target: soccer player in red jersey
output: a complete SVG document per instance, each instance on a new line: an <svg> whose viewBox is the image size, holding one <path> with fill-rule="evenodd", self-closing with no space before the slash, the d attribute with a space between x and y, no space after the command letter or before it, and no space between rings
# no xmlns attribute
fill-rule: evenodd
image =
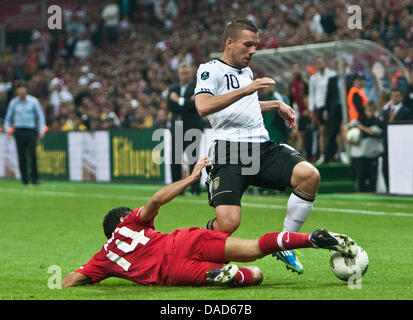
<svg viewBox="0 0 413 320"><path fill-rule="evenodd" d="M262 282L263 277L259 268L254 266L239 267L233 264L225 264L230 261L245 262L253 261L279 250L288 250L296 248L323 248L339 251L354 257L356 250L355 243L348 236L332 233L322 229L309 234L289 232L275 232L265 234L258 239L252 240L237 238L223 232L195 227L183 229L178 229L171 233L162 233L154 230L154 220L160 207L181 194L184 189L200 179L202 169L210 164L210 158L202 158L195 166L191 175L181 180L164 187L155 193L144 206L134 210L123 207L114 208L105 216L103 224L105 234L108 239L100 251L93 256L90 261L75 271L67 274L62 283L63 287L76 286L97 283L109 277L120 277L140 284L151 285L185 285L198 286L212 284L226 284L236 286L257 285Z"/></svg>

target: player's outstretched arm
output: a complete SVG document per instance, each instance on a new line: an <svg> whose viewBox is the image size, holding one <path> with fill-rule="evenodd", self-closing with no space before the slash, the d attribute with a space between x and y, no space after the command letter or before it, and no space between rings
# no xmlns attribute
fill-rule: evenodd
<svg viewBox="0 0 413 320"><path fill-rule="evenodd" d="M238 89L222 95L215 96L208 93L203 93L195 95L195 105L198 112L201 116L206 116L217 112L222 110L226 108L235 102L246 96L250 95L260 89L268 87L275 84L275 82L272 78L257 78L249 85L243 88Z"/></svg>
<svg viewBox="0 0 413 320"><path fill-rule="evenodd" d="M210 158L204 158L199 160L195 166L191 175L183 179L166 186L161 189L155 193L144 207L141 212L140 217L142 221L150 221L155 217L158 212L159 208L163 205L167 203L179 195L189 186L201 178L201 173L203 168L210 165Z"/></svg>

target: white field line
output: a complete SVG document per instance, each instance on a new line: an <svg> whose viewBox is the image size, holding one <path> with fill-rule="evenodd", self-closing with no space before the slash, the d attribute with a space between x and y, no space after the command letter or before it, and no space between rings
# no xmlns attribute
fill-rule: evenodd
<svg viewBox="0 0 413 320"><path fill-rule="evenodd" d="M50 191L29 189L29 190L20 189L0 188L0 193L7 193L45 196L64 197L73 198L78 197L85 198L108 199L137 200L147 201L151 197L147 196L128 196L120 194L104 194L86 193L64 192ZM409 217L413 218L413 214L402 212L388 212L365 210L318 207L317 206L312 210L316 212L320 211L332 213L349 213L365 215L388 216ZM264 209L286 209L285 205L266 204L250 202L242 202L242 206L246 207ZM201 204L207 204L206 200L174 198L174 202Z"/></svg>

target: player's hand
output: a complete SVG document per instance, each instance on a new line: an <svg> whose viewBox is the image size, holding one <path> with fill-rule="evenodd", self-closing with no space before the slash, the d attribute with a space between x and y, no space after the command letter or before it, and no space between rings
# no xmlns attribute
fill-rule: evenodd
<svg viewBox="0 0 413 320"><path fill-rule="evenodd" d="M247 95L248 95L252 94L258 90L260 89L267 88L270 86L274 86L275 85L275 81L271 78L265 77L261 78L258 78L256 79L250 84L246 87L245 86L246 94Z"/></svg>
<svg viewBox="0 0 413 320"><path fill-rule="evenodd" d="M173 102L178 103L179 99L179 95L175 92L171 92L170 94L170 98Z"/></svg>
<svg viewBox="0 0 413 320"><path fill-rule="evenodd" d="M191 175L194 179L199 180L201 177L203 167L204 168L211 165L211 158L207 157L206 157L199 160L194 167L194 168Z"/></svg>
<svg viewBox="0 0 413 320"><path fill-rule="evenodd" d="M296 127L296 117L294 109L285 103L281 101L279 101L279 105L278 112L279 116L284 120L285 120L289 128L295 129Z"/></svg>

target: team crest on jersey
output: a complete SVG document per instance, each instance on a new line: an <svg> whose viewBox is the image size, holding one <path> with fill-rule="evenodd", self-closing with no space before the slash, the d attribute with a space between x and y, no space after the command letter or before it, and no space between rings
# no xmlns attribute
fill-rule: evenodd
<svg viewBox="0 0 413 320"><path fill-rule="evenodd" d="M219 186L220 181L220 177L216 177L213 181L213 190L217 190Z"/></svg>
<svg viewBox="0 0 413 320"><path fill-rule="evenodd" d="M209 72L205 71L201 74L201 80L207 80L209 77Z"/></svg>

